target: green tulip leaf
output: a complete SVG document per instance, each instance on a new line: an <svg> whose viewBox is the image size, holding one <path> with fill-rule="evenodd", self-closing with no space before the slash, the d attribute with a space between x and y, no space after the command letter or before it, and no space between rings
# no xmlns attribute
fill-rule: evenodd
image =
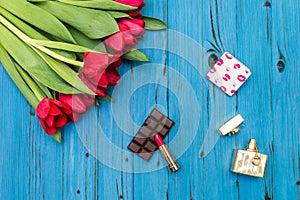
<svg viewBox="0 0 300 200"><path fill-rule="evenodd" d="M4 9L0 7L0 14L3 16L13 24L20 30L29 37L33 39L41 40L45 40L50 41L48 38L33 28L29 25L24 22L10 13ZM70 52L56 49L51 49L51 50L60 55L74 60L76 59L76 55L74 52Z"/></svg>
<svg viewBox="0 0 300 200"><path fill-rule="evenodd" d="M115 101L115 100L108 92L104 92L106 93L106 96L104 97L97 96L97 99L100 100L104 100L105 101L114 103Z"/></svg>
<svg viewBox="0 0 300 200"><path fill-rule="evenodd" d="M42 52L39 52L40 55L44 60L51 68L53 70L62 78L71 85L82 92L89 94L94 94L94 92L89 89L81 80L78 76L76 72L74 71L68 66L62 62L55 59ZM75 89L74 88L75 91L73 92L78 93Z"/></svg>
<svg viewBox="0 0 300 200"><path fill-rule="evenodd" d="M100 10L95 10L93 9L74 6L55 1L49 1L37 4L40 7L44 9L58 18L64 22L72 26L87 36L91 39L100 39L119 31L117 23L113 17L109 14L104 11Z"/></svg>
<svg viewBox="0 0 300 200"><path fill-rule="evenodd" d="M117 19L120 18L133 18L128 14L123 12L113 11L107 11L107 13L109 13L112 17Z"/></svg>
<svg viewBox="0 0 300 200"><path fill-rule="evenodd" d="M44 93L32 78L17 64L15 64L16 68L17 69L19 73L27 84L31 89L32 91L39 100L40 101L46 97L46 95Z"/></svg>
<svg viewBox="0 0 300 200"><path fill-rule="evenodd" d="M1 60L4 67L7 72L16 85L20 91L24 96L32 107L35 108L36 108L39 103L38 99L36 97L32 91L25 82L17 70L15 65L13 61L7 52L0 43L0 60Z"/></svg>
<svg viewBox="0 0 300 200"><path fill-rule="evenodd" d="M57 1L72 5L77 6L83 7L96 9L111 10L119 10L123 11L134 10L138 8L136 7L135 7L123 4L110 0L59 0Z"/></svg>
<svg viewBox="0 0 300 200"><path fill-rule="evenodd" d="M70 26L68 26L69 31L70 31L74 38L76 42L76 44L92 49L94 50L92 51L106 52L106 48L104 43L100 40L93 40L89 38L85 35L79 31L74 28Z"/></svg>
<svg viewBox="0 0 300 200"><path fill-rule="evenodd" d="M48 98L52 98L53 99L54 98L49 89L45 86L39 82L35 79L34 80L35 82L43 92Z"/></svg>
<svg viewBox="0 0 300 200"><path fill-rule="evenodd" d="M145 15L142 19L144 20L145 24L145 29L150 30L163 30L167 28L166 24L162 21L161 20L149 17L145 17Z"/></svg>
<svg viewBox="0 0 300 200"><path fill-rule="evenodd" d="M52 0L26 0L29 2L34 2L32 3L39 2L50 1Z"/></svg>
<svg viewBox="0 0 300 200"><path fill-rule="evenodd" d="M62 142L62 137L61 130L59 129L57 129L57 131L53 136L52 134L52 138L58 143L61 144Z"/></svg>
<svg viewBox="0 0 300 200"><path fill-rule="evenodd" d="M150 61L148 57L143 53L140 51L136 49L132 49L131 51L127 53L122 56L124 59L143 62L148 62Z"/></svg>
<svg viewBox="0 0 300 200"><path fill-rule="evenodd" d="M58 49L55 49L49 48L50 50L59 55L67 58L72 60L76 60L77 59L76 54L76 53L69 51L62 50Z"/></svg>
<svg viewBox="0 0 300 200"><path fill-rule="evenodd" d="M13 14L21 19L38 28L48 33L64 40L68 42L74 42L74 40L69 32L62 22L59 21L56 17L35 5L24 0L11 0L3 1L4 0L0 1L0 6Z"/></svg>
<svg viewBox="0 0 300 200"><path fill-rule="evenodd" d="M2 45L18 64L34 78L41 83L46 86L58 92L67 94L78 93L78 92L54 72L47 64L32 48L22 41L12 33L8 30L0 22L0 42Z"/></svg>

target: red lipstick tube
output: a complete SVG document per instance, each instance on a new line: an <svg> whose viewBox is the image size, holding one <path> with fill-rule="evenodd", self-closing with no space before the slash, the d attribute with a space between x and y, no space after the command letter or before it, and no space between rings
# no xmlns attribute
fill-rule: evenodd
<svg viewBox="0 0 300 200"><path fill-rule="evenodd" d="M159 148L159 149L163 156L165 160L168 165L170 171L173 172L177 171L180 167L180 166L176 161L174 157L172 155L169 149L162 139L159 134L156 134L154 137L155 140Z"/></svg>

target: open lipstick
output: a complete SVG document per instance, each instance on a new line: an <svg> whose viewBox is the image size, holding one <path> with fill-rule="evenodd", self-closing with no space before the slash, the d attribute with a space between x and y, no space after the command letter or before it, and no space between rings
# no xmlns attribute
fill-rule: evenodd
<svg viewBox="0 0 300 200"><path fill-rule="evenodd" d="M162 139L159 134L156 134L154 137L155 141L157 144L159 148L159 149L168 165L169 168L171 172L173 172L177 171L180 167L180 166L176 161L174 157L172 155L169 149Z"/></svg>

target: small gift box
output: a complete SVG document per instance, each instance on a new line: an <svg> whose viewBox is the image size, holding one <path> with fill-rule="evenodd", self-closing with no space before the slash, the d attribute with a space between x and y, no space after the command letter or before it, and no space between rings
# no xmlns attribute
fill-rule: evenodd
<svg viewBox="0 0 300 200"><path fill-rule="evenodd" d="M211 69L207 75L207 79L214 83L216 85L228 95L231 96L237 91L250 76L251 75L251 71L242 63L237 59L227 52L225 52L218 61Z"/></svg>

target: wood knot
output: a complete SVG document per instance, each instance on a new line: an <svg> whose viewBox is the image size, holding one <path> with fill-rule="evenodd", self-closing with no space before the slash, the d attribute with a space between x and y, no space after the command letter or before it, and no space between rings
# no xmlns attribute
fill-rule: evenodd
<svg viewBox="0 0 300 200"><path fill-rule="evenodd" d="M271 200L273 199L269 196L268 192L266 192L264 198L266 200Z"/></svg>
<svg viewBox="0 0 300 200"><path fill-rule="evenodd" d="M268 1L266 1L264 5L264 7L271 7L271 3Z"/></svg>
<svg viewBox="0 0 300 200"><path fill-rule="evenodd" d="M35 116L35 111L31 109L30 112L30 116Z"/></svg>
<svg viewBox="0 0 300 200"><path fill-rule="evenodd" d="M218 61L218 57L214 54L211 54L208 58L208 65L211 67L213 67L216 63Z"/></svg>
<svg viewBox="0 0 300 200"><path fill-rule="evenodd" d="M204 157L204 153L205 152L201 151L200 156L202 159Z"/></svg>
<svg viewBox="0 0 300 200"><path fill-rule="evenodd" d="M281 59L279 62L278 60L277 67L278 71L281 73L283 73L285 68L285 64Z"/></svg>
<svg viewBox="0 0 300 200"><path fill-rule="evenodd" d="M286 61L284 56L282 52L278 46L279 61L277 63L277 68L280 73L283 73L285 68L285 61Z"/></svg>

